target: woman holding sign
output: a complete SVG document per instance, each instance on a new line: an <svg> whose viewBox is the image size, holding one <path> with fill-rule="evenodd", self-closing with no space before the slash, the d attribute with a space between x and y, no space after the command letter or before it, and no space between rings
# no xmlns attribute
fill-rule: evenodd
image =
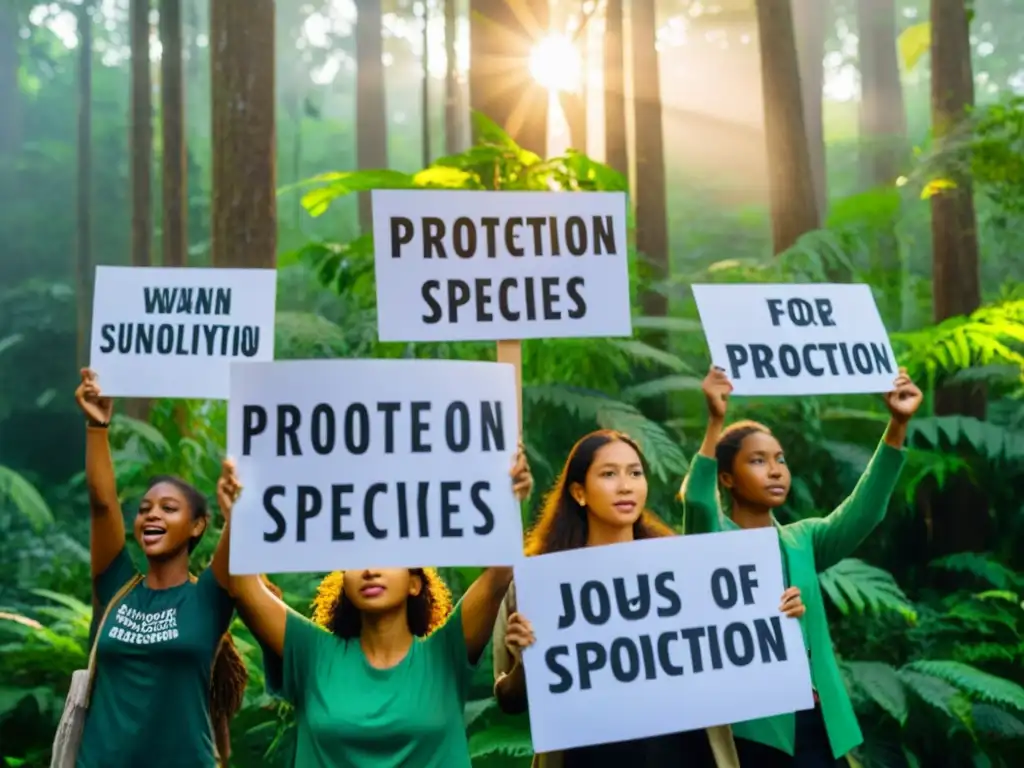
<svg viewBox="0 0 1024 768"><path fill-rule="evenodd" d="M228 723L240 706L247 679L245 667L227 632L235 608L228 592L228 533L224 530L210 567L196 579L189 574L190 555L208 529L209 513L205 496L181 479L167 476L152 479L134 517L132 531L148 563L145 575L138 573L126 548L124 519L118 495L108 433L113 407L111 399L103 397L94 372L85 369L75 397L87 420L86 477L91 510L90 555L96 623L87 712L76 764L80 768L145 765L154 768L185 765L213 768L219 755L225 766L229 754Z"/></svg>
<svg viewBox="0 0 1024 768"><path fill-rule="evenodd" d="M463 715L472 672L490 638L500 604L512 577L512 568L489 568L471 585L460 602L452 609L448 590L432 568L374 568L333 573L324 580L316 601L315 623L290 610L257 576L231 576L231 583L241 614L251 629L283 662L282 693L296 707L298 738L295 765L305 768L471 768ZM521 449L511 473L513 493L520 502L528 496L534 483ZM222 480L233 492L222 499L222 512L227 517L241 487L230 465ZM268 666L268 686L275 688L274 669Z"/></svg>
<svg viewBox="0 0 1024 768"><path fill-rule="evenodd" d="M559 477L548 496L538 520L527 536L525 549L527 556L676 535L674 531L646 508L648 489L645 460L638 445L626 435L611 430L601 430L582 437L574 446ZM535 768L659 768L684 765L688 768L736 768L738 761L729 726L723 726L633 741L597 745L535 756ZM493 645L496 699L506 713L523 713L528 707L524 669L521 663L521 650L535 642L529 621L516 612L514 587L510 587L495 628ZM792 588L784 593L780 609L789 617L800 617L804 610L798 589Z"/></svg>
<svg viewBox="0 0 1024 768"><path fill-rule="evenodd" d="M831 767L841 763L840 758L863 741L834 653L817 574L852 554L882 520L905 460L903 448L909 421L922 402L922 394L901 367L892 391L884 396L891 417L881 442L851 495L827 517L806 519L783 526L776 521L772 512L787 501L791 477L781 445L766 426L745 420L724 428L727 403L732 386L723 370L713 367L703 383L710 416L705 438L684 486L684 531L691 533L773 526L778 530L785 581L808 595L807 612L802 627L809 650L816 709L734 724L742 765L769 768L773 766ZM717 491L719 483L729 499L725 516L720 514Z"/></svg>

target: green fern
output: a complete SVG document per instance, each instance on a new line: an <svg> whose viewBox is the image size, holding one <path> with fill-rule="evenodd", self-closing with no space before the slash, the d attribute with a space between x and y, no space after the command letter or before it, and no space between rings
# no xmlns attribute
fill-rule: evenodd
<svg viewBox="0 0 1024 768"><path fill-rule="evenodd" d="M38 532L53 524L53 514L48 504L32 484L22 475L7 467L0 466L0 501L8 501L12 509L23 517Z"/></svg>
<svg viewBox="0 0 1024 768"><path fill-rule="evenodd" d="M972 552L960 552L933 560L930 564L931 567L953 572L970 574L999 590L1012 590L1024 585L1024 580L1017 573L998 562L992 555Z"/></svg>
<svg viewBox="0 0 1024 768"><path fill-rule="evenodd" d="M989 674L969 665L953 661L931 661L925 660L911 663L905 668L951 684L974 700L1024 712L1024 688L1009 680Z"/></svg>
<svg viewBox="0 0 1024 768"><path fill-rule="evenodd" d="M892 666L879 662L865 661L861 662L845 662L844 667L853 686L894 718L903 726L906 722L909 710L904 685L897 670Z"/></svg>
<svg viewBox="0 0 1024 768"><path fill-rule="evenodd" d="M916 419L910 425L909 436L911 444L932 447L942 450L953 450L967 445L977 454L988 461L1009 463L1024 461L1024 433L1014 431L970 417L962 416L939 416Z"/></svg>
<svg viewBox="0 0 1024 768"><path fill-rule="evenodd" d="M685 474L688 463L677 440L670 436L662 426L646 417L634 406L611 398L597 392L571 387L567 385L548 384L524 387L524 399L530 403L550 405L569 413L581 421L595 424L603 428L619 430L628 434L639 443L652 470L662 480L681 477Z"/></svg>
<svg viewBox="0 0 1024 768"><path fill-rule="evenodd" d="M492 724L486 729L472 734L469 738L469 749L471 758L476 759L496 755L511 757L529 757L534 753L529 731L509 724Z"/></svg>
<svg viewBox="0 0 1024 768"><path fill-rule="evenodd" d="M854 557L842 560L819 575L820 585L836 607L842 614L863 613L869 608L875 612L894 611L912 622L916 620L916 611L891 574Z"/></svg>

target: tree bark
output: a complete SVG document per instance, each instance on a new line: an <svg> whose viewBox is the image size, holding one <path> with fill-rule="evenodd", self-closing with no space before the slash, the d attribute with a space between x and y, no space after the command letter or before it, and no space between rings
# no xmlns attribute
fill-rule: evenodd
<svg viewBox="0 0 1024 768"><path fill-rule="evenodd" d="M275 4L273 0L248 0L244 3L212 0L210 9L213 157L212 240L213 264L219 267L273 268L276 264L277 214L276 199L275 62Z"/></svg>
<svg viewBox="0 0 1024 768"><path fill-rule="evenodd" d="M628 177L629 171L629 162L627 144L625 90L623 18L623 0L607 0L605 13L606 17L603 55L604 61L604 92L605 158L606 164Z"/></svg>
<svg viewBox="0 0 1024 768"><path fill-rule="evenodd" d="M827 3L822 0L793 0L794 31L797 50L803 109L809 156L819 223L825 220L828 209L827 161L823 116L824 58L828 10Z"/></svg>
<svg viewBox="0 0 1024 768"><path fill-rule="evenodd" d="M91 317L93 287L91 199L92 72L91 68L93 47L92 0L88 0L79 6L77 14L78 48L78 75L76 207L75 272L76 281L77 347L78 368L88 365L90 355Z"/></svg>
<svg viewBox="0 0 1024 768"><path fill-rule="evenodd" d="M357 8L357 18L355 28L357 82L356 86L357 144L357 165L360 170L381 169L387 167L387 130L386 93L383 60L382 13L381 0L361 0ZM369 194L361 193L359 197L359 220L362 233L372 232L372 217Z"/></svg>
<svg viewBox="0 0 1024 768"><path fill-rule="evenodd" d="M444 26L446 61L445 92L445 152L449 155L455 154L462 149L462 116L460 107L461 103L456 46L457 24L457 13L456 0L444 0Z"/></svg>
<svg viewBox="0 0 1024 768"><path fill-rule="evenodd" d="M757 0L756 7L758 21L766 142L768 156L770 205L772 225L773 251L778 254L795 244L799 237L819 226L816 198L805 127L800 79L790 0Z"/></svg>
<svg viewBox="0 0 1024 768"><path fill-rule="evenodd" d="M187 262L188 240L187 215L187 173L185 127L185 105L182 72L183 61L181 0L159 0L159 26L162 51L161 58L162 147L163 261L164 266L185 266Z"/></svg>
<svg viewBox="0 0 1024 768"><path fill-rule="evenodd" d="M152 198L153 126L150 44L149 0L131 0L129 8L130 19L131 71L131 113L130 138L132 215L131 262L132 266L150 266L152 262L152 235L153 231Z"/></svg>
<svg viewBox="0 0 1024 768"><path fill-rule="evenodd" d="M470 0L470 103L473 110L481 112L502 127L519 145L544 157L547 152L548 92L534 81L529 71L529 58L534 44L547 33L549 24L548 0Z"/></svg>
<svg viewBox="0 0 1024 768"><path fill-rule="evenodd" d="M936 322L972 312L981 305L979 258L972 184L968 174L957 169L955 160L943 171L955 184L954 188L940 191L931 197L932 225L934 318ZM964 0L933 0L931 7L931 64L932 68L931 99L933 133L940 146L965 124L968 112L974 101L974 90L968 20ZM972 484L966 476L958 475L946 483L933 506L935 544L939 553L967 550L981 551L987 548L988 504L984 490ZM936 394L935 409L938 415L963 415L983 419L986 411L986 391L983 385L942 387Z"/></svg>
<svg viewBox="0 0 1024 768"><path fill-rule="evenodd" d="M897 33L895 0L857 0L858 30L858 52L861 81L861 98L859 120L861 152L860 162L862 185L867 189L894 183L904 169L907 161L906 122L904 100L897 53Z"/></svg>

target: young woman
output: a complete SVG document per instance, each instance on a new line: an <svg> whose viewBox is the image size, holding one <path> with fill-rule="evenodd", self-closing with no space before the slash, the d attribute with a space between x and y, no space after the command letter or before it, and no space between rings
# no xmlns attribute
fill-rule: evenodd
<svg viewBox="0 0 1024 768"><path fill-rule="evenodd" d="M102 395L94 373L85 369L75 397L87 420L86 475L91 511L90 555L95 607L105 618L96 624L96 668L77 764L78 768L125 766L213 768L220 758L226 766L229 753L228 723L240 705L247 678L245 666L226 633L233 614L233 602L228 592L228 537L226 528L210 567L194 580L189 573L189 556L204 534L210 520L206 500L194 487L175 477L157 477L151 483L134 517L133 532L149 564L144 576L138 573L127 551L125 526L117 491L107 429L112 415L112 401Z"/></svg>
<svg viewBox="0 0 1024 768"><path fill-rule="evenodd" d="M489 568L471 585L458 605L452 608L449 593L432 568L370 568L333 573L324 580L316 601L315 624L286 607L258 577L231 576L231 584L244 620L265 645L283 661L282 694L296 706L298 740L294 765L304 768L470 768L470 760L463 715L471 674L490 637L499 605L512 577L512 568ZM514 494L520 501L528 496L534 481L521 451L511 472ZM225 492L217 494L227 518L240 487L230 465L220 483Z"/></svg>
<svg viewBox="0 0 1024 768"><path fill-rule="evenodd" d="M766 426L746 420L724 429L727 401L732 387L723 370L713 367L703 383L710 416L707 431L684 486L684 530L688 533L775 526L779 533L780 552L787 585L800 587L808 607L801 625L809 654L816 705L814 709L732 725L743 767L799 766L803 768L831 767L840 764L839 759L863 740L834 655L817 574L850 555L882 521L905 460L903 448L908 422L922 402L921 392L901 368L892 391L884 396L891 419L876 452L851 495L827 517L806 519L782 527L771 512L786 502L792 478L781 445ZM726 516L720 514L716 484L720 483L727 496Z"/></svg>
<svg viewBox="0 0 1024 768"><path fill-rule="evenodd" d="M545 501L538 521L527 536L525 549L527 556L674 535L674 531L645 508L648 490L644 458L636 443L621 433L603 429L583 437L572 449L561 474ZM534 765L543 768L656 768L684 765L688 768L727 767L738 765L730 729L725 726L634 741L600 745L535 756ZM509 589L495 628L493 648L496 698L501 709L514 714L527 710L525 675L520 661L522 649L534 641L532 628L527 620L516 612L514 588ZM798 590L794 588L784 593L780 610L794 618L804 613Z"/></svg>

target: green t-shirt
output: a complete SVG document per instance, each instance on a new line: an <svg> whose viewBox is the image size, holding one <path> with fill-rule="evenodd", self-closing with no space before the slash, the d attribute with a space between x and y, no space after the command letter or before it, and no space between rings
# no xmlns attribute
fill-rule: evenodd
<svg viewBox="0 0 1024 768"><path fill-rule="evenodd" d="M209 568L196 580L169 589L153 590L140 582L112 609L99 633L96 678L76 768L207 768L215 765L215 750L209 710L209 695L212 664L221 638L231 622L234 604L227 592L222 589ZM101 610L137 572L126 550L122 551L94 583Z"/></svg>
<svg viewBox="0 0 1024 768"><path fill-rule="evenodd" d="M376 669L369 664L358 640L343 640L295 613L288 612L283 663L283 696L295 705L298 724L295 768L471 768L463 713L474 665L469 663L462 625L460 603L443 626L426 639L415 639L406 657L392 669Z"/></svg>

